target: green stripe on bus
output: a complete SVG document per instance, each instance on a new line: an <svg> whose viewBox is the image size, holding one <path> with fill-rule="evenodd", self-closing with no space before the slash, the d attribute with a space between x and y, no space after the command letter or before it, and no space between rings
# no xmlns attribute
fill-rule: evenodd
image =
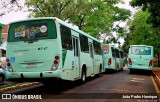
<svg viewBox="0 0 160 102"><path fill-rule="evenodd" d="M66 58L67 50L62 50L62 66L63 68L64 64Z"/></svg>

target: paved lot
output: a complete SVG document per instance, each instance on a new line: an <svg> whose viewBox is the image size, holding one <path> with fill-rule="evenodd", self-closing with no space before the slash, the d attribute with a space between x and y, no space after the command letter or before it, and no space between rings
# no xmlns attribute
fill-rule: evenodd
<svg viewBox="0 0 160 102"><path fill-rule="evenodd" d="M47 102L51 101L51 100L47 100L51 98L53 102L54 101L58 101L69 102L71 101L76 102L86 101L85 102L91 101L92 102L138 102L150 102L150 100L131 99L127 99L117 98L116 97L120 97L115 95L123 95L129 94L127 95L134 94L146 94L156 93L154 86L151 79L151 76L147 75L144 73L139 73L139 72L132 74L130 74L128 69L125 68L125 69L126 70L115 73L105 73L100 77L93 78L88 80L85 85L80 85L79 82L72 82L64 81L60 83L56 84L52 86L47 87L44 85L30 89L12 92L13 93L30 95L33 94L41 95L43 99L47 99L45 100L36 100L36 102L38 101L43 102ZM151 102L159 102L155 100L154 100ZM29 100L23 100L27 102ZM115 97L115 99L111 99L114 98ZM3 102L5 100L1 101ZM87 97L88 99L85 98Z"/></svg>

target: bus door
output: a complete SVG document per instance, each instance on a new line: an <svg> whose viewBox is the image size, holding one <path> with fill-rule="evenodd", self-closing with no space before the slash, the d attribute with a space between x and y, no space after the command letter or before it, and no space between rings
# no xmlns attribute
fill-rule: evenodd
<svg viewBox="0 0 160 102"><path fill-rule="evenodd" d="M113 68L117 69L115 68L117 68L116 63L117 63L116 60L116 49L115 49L112 47L111 46L113 60Z"/></svg>
<svg viewBox="0 0 160 102"><path fill-rule="evenodd" d="M122 57L122 53L123 52L119 51L119 60L120 58L119 63L119 69L121 69L123 65Z"/></svg>
<svg viewBox="0 0 160 102"><path fill-rule="evenodd" d="M121 52L121 62L122 66L121 66L123 69L124 65L124 54L125 53Z"/></svg>
<svg viewBox="0 0 160 102"><path fill-rule="evenodd" d="M91 63L92 71L93 72L92 75L94 72L94 58L93 47L93 43L89 43L90 56L91 61L90 59Z"/></svg>
<svg viewBox="0 0 160 102"><path fill-rule="evenodd" d="M80 54L79 43L79 39L77 37L73 37L73 41L74 51L74 56L75 62L74 60L75 65L74 63L75 66L76 76L76 78L80 78Z"/></svg>

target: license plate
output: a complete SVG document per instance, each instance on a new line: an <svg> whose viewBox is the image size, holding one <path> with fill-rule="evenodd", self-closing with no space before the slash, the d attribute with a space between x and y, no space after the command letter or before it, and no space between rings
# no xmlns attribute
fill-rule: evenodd
<svg viewBox="0 0 160 102"><path fill-rule="evenodd" d="M27 64L28 69L29 68L32 68L37 66L37 65L33 63L31 64Z"/></svg>
<svg viewBox="0 0 160 102"><path fill-rule="evenodd" d="M142 66L142 64L137 64L140 66Z"/></svg>

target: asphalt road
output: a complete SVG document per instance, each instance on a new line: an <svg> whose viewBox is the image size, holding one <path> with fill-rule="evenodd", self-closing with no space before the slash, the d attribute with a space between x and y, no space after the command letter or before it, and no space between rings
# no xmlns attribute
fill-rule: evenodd
<svg viewBox="0 0 160 102"><path fill-rule="evenodd" d="M63 82L58 83L53 86L50 86L40 85L37 87L30 89L18 91L15 91L15 94L26 95L41 95L41 97L45 100L33 100L31 101L40 102L51 102L49 101L56 102L62 102L60 101L67 102L71 102L69 101L76 102L89 102L87 101L96 102L98 101L103 102L158 102L157 100L145 99L124 99L120 98L124 95L132 96L131 95L131 94L136 95L145 95L151 93L156 93L153 83L150 76L142 72L138 72L133 74L130 74L128 69L123 69L125 70L114 73L103 73L102 76L93 78L88 78L87 82L83 85L81 85L78 81L74 82L63 81ZM27 100L23 100L23 101L29 102ZM11 100L9 101L13 101L15 100ZM18 100L18 101L22 101L22 100ZM3 102L4 100L0 101Z"/></svg>

